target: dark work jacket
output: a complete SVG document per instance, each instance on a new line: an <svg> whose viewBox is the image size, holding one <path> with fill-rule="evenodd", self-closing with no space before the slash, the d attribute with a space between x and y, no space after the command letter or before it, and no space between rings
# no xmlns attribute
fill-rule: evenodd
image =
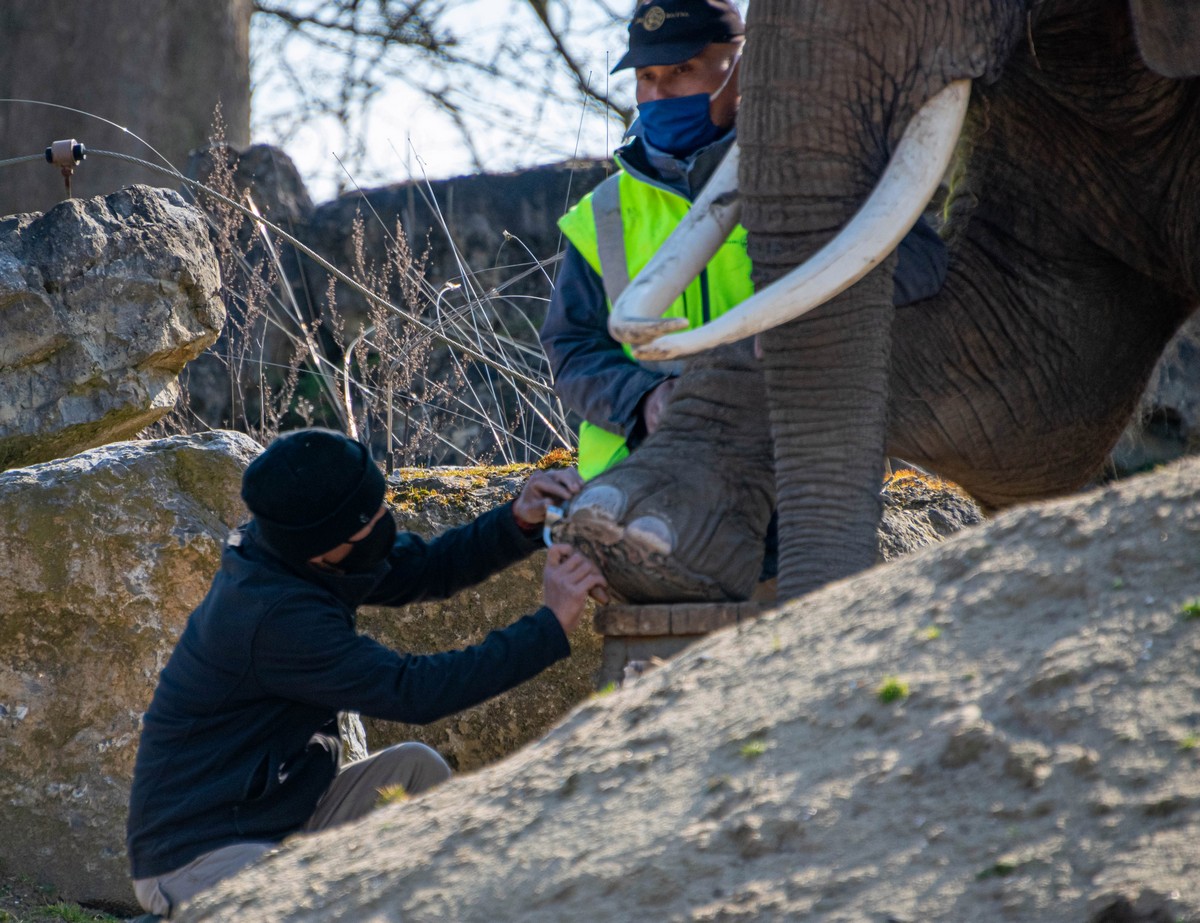
<svg viewBox="0 0 1200 923"><path fill-rule="evenodd" d="M529 555L541 542L520 532L508 504L427 542L411 532L399 535L388 560L367 574L340 575L287 564L263 549L252 523L232 538L207 596L193 612L164 670L144 720L134 773L126 843L134 879L163 875L214 849L244 841L277 841L301 828L337 772L337 712L356 711L366 716L418 724L430 722L481 702L524 681L571 652L556 616L545 606L467 649L422 656L398 653L356 632L356 608L363 604L396 606L428 599L443 599Z"/></svg>
<svg viewBox="0 0 1200 923"><path fill-rule="evenodd" d="M554 376L556 390L567 407L591 423L625 437L633 448L644 435L640 413L641 399L670 375L643 367L626 354L622 346L608 332L609 307L601 278L574 246L567 242L540 337ZM616 153L625 169L635 178L694 200L732 143L733 132L681 161L654 149L637 136L638 126L635 122L633 139ZM946 245L923 217L898 245L898 262L894 271L895 305L900 307L935 295L944 284L948 262Z"/></svg>

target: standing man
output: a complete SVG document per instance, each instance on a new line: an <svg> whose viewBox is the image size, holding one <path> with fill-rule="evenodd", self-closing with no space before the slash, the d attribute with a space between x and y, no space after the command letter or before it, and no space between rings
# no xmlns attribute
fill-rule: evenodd
<svg viewBox="0 0 1200 923"><path fill-rule="evenodd" d="M538 546L547 505L575 495L583 483L573 470L534 473L518 498L428 542L411 533L397 535L396 521L384 503L385 480L364 446L333 431L308 428L280 436L247 467L241 493L253 519L230 537L209 593L193 613L164 670L143 723L132 788L127 842L136 894L144 909L168 918L181 903L254 861L291 833L324 829L362 816L377 804L379 789L397 785L414 795L448 778L451 770L436 752L416 742L392 747L339 770L338 711L356 711L372 717L423 724L473 706L532 677L570 652L567 636L579 622L589 593L603 595L603 579L592 563L565 545L550 548L544 579L544 606L472 647L423 657L394 651L355 631L356 608L365 604L398 606L424 599L445 598L528 556Z"/></svg>
<svg viewBox="0 0 1200 923"><path fill-rule="evenodd" d="M682 219L734 141L738 103L738 67L744 39L744 23L733 0L652 0L639 5L629 26L628 50L612 72L634 68L638 114L625 145L614 154L618 170L558 222L569 242L540 335L564 403L584 419L579 435L579 473L587 480L612 466L657 428L674 383L674 367L641 364L607 332L608 312L631 278L640 272ZM745 229L739 225L698 277L663 316L687 318L693 328L718 316L753 294ZM934 295L944 282L947 258L943 242L923 219L900 244L895 280L897 306Z"/></svg>

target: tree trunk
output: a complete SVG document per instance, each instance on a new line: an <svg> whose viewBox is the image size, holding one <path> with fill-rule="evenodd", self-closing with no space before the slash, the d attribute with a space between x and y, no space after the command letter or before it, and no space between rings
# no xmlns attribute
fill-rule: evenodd
<svg viewBox="0 0 1200 923"><path fill-rule="evenodd" d="M209 136L215 108L220 103L228 141L241 146L249 143L249 26L252 0L92 0L86 3L49 3L44 0L5 0L0 6L0 99L30 99L83 110L114 122L153 145L175 168L185 169L189 151L203 144ZM0 160L42 152L53 140L74 138L93 149L117 151L161 164L152 151L123 131L89 116L40 105L0 101ZM43 162L5 167L0 180L0 215L47 210L66 196L61 172ZM168 177L122 161L93 156L77 169L71 183L75 196L106 194L134 182L176 188Z"/></svg>

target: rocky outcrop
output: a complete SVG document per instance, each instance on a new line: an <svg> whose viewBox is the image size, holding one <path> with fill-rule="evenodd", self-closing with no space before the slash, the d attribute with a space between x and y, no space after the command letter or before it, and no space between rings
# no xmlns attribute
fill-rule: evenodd
<svg viewBox="0 0 1200 923"><path fill-rule="evenodd" d="M338 830L300 839L184 908L183 921L441 920L692 920L1099 921L1192 919L1200 914L1200 877L1193 857L1200 827L1195 705L1200 689L1195 663L1200 627L1195 566L1200 557L1200 459L1057 503L1019 508L937 545L796 600L778 612L713 636L624 689L586 703L534 746L499 764Z"/></svg>
<svg viewBox="0 0 1200 923"><path fill-rule="evenodd" d="M141 715L191 608L203 597L228 530L244 515L238 492L241 470L258 451L258 445L239 434L223 433L145 443L117 443L64 460L0 473L0 520L9 525L0 535L0 800L4 805L0 860L7 869L49 882L76 899L133 903L124 846L124 827Z"/></svg>
<svg viewBox="0 0 1200 923"><path fill-rule="evenodd" d="M217 293L220 279L203 216L176 193L137 185L106 197L66 201L43 215L27 214L0 220L0 458L0 469L35 464L132 436L171 411L178 394L177 377L185 364L214 342L225 318Z"/></svg>
<svg viewBox="0 0 1200 923"><path fill-rule="evenodd" d="M880 554L887 561L937 543L969 526L975 526L984 520L978 506L966 493L950 482L909 469L902 469L887 478L882 489L883 513L878 533Z"/></svg>

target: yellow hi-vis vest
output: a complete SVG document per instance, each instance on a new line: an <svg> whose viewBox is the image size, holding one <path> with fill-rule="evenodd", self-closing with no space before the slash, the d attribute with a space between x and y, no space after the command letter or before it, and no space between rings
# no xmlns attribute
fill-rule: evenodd
<svg viewBox="0 0 1200 923"><path fill-rule="evenodd" d="M687 213L692 204L683 196L640 180L622 169L599 185L558 221L560 229L603 280L609 311L630 280L642 270ZM691 329L717 317L753 294L746 230L739 224L700 274L662 316L687 318ZM578 447L578 471L585 481L603 472L630 454L625 438L584 420L580 427ZM624 350L632 357L628 344Z"/></svg>

